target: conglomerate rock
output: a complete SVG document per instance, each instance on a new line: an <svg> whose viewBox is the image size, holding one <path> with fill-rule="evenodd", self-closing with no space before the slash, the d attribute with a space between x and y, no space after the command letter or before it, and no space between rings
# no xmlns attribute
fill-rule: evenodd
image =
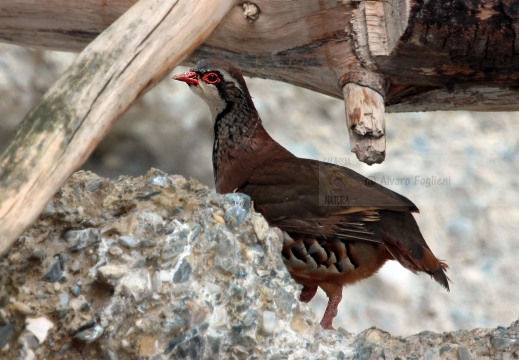
<svg viewBox="0 0 519 360"><path fill-rule="evenodd" d="M427 331L405 338L395 337L373 327L356 336L344 330L324 331L308 306L297 301L300 288L291 278L281 260L279 231L269 228L263 217L251 210L251 200L243 194L218 195L195 180L151 170L140 178L121 177L115 180L104 179L88 172L75 173L49 203L37 223L22 236L11 250L0 258L0 358L19 359L81 358L96 359L164 358L185 359L489 359L510 359L519 357L519 321L508 328L482 329L439 334Z"/></svg>

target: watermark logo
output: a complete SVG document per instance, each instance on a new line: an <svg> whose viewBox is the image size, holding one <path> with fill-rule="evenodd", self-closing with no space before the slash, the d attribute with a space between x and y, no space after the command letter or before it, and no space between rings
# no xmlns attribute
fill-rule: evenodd
<svg viewBox="0 0 519 360"><path fill-rule="evenodd" d="M365 185L369 187L373 187L376 183L376 181L374 177L370 176L371 177L367 177L364 182L365 182Z"/></svg>
<svg viewBox="0 0 519 360"><path fill-rule="evenodd" d="M428 187L451 186L451 176L422 176L418 175L410 177L394 177L385 175L377 179L374 177L369 177L366 181L366 185L370 186L375 183L388 187L389 186L417 186Z"/></svg>
<svg viewBox="0 0 519 360"><path fill-rule="evenodd" d="M322 160L323 162L341 166L345 167L349 167L352 165L352 161L350 157L324 157Z"/></svg>
<svg viewBox="0 0 519 360"><path fill-rule="evenodd" d="M349 206L350 204L348 193L348 189L351 185L348 178L340 168L328 167L320 171L319 184L319 205L324 206Z"/></svg>
<svg viewBox="0 0 519 360"><path fill-rule="evenodd" d="M364 184L358 179L349 178L343 169L328 166L320 171L319 184L319 206L387 206L384 202L385 197L367 196L371 190L369 188L381 185L389 188L397 186L415 186L430 187L451 186L451 176L429 176L393 177L385 175L377 179L373 176L364 178Z"/></svg>
<svg viewBox="0 0 519 360"><path fill-rule="evenodd" d="M319 206L388 206L384 203L389 199L381 194L378 197L375 189L368 189L381 185L388 188L393 188L401 186L408 187L417 186L429 188L430 187L442 187L451 186L451 176L425 175L418 175L398 177L390 175L374 176L359 178L357 176L349 177L352 175L343 167L351 167L353 159L350 157L325 157L320 164L319 175Z"/></svg>

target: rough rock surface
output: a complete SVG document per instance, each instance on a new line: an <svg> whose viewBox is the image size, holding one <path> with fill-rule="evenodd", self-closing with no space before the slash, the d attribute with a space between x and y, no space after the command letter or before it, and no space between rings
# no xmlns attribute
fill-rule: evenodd
<svg viewBox="0 0 519 360"><path fill-rule="evenodd" d="M427 331L406 338L396 337L374 327L356 335L343 330L323 331L311 309L297 300L300 289L285 269L280 256L281 241L276 231L267 226L265 220L251 209L250 199L244 194L218 195L195 180L151 170L140 178L122 177L111 181L83 171L74 174L48 205L39 219L0 260L0 357L14 359L84 358L118 359L141 358L164 359L434 359L509 359L519 357L519 320L508 328L482 329L439 334Z"/></svg>

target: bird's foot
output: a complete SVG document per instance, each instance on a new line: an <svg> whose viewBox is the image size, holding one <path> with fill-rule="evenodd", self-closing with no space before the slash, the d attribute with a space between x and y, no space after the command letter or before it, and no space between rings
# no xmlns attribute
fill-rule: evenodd
<svg viewBox="0 0 519 360"><path fill-rule="evenodd" d="M342 290L329 298L328 304L325 312L320 324L321 324L322 328L328 330L334 330L332 324L334 319L338 312L338 306L342 299Z"/></svg>
<svg viewBox="0 0 519 360"><path fill-rule="evenodd" d="M313 287L303 285L303 288L301 292L299 300L303 302L308 303L315 295L317 291L317 286Z"/></svg>

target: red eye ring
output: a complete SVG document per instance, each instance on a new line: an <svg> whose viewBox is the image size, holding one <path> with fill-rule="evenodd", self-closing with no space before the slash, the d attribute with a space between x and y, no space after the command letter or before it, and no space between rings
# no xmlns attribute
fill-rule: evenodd
<svg viewBox="0 0 519 360"><path fill-rule="evenodd" d="M215 84L220 82L220 78L218 74L214 72L209 72L211 73L204 74L202 78L204 82L208 83L209 84Z"/></svg>

